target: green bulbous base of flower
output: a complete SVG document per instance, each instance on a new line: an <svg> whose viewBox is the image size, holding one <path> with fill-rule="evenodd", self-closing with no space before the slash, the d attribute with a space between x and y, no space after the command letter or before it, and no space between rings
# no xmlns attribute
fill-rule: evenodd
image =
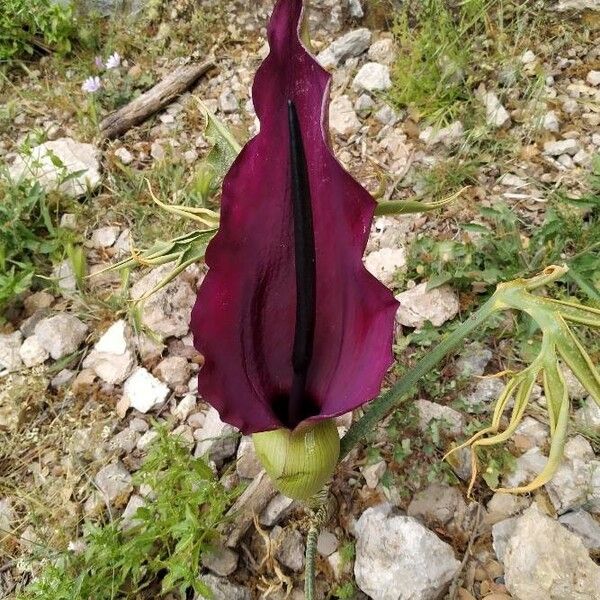
<svg viewBox="0 0 600 600"><path fill-rule="evenodd" d="M340 450L340 441L337 428L333 420L325 420L313 425L304 426L293 431L282 429L254 434L253 440L257 456L276 487L282 494L297 500L307 500L320 491L332 475L337 464Z"/></svg>

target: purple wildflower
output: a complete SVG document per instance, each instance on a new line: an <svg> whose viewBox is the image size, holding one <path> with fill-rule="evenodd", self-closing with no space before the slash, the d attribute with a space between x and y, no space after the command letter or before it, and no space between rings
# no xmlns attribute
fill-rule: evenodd
<svg viewBox="0 0 600 600"><path fill-rule="evenodd" d="M94 93L101 89L102 83L98 76L91 76L86 79L82 85L82 91L89 93Z"/></svg>

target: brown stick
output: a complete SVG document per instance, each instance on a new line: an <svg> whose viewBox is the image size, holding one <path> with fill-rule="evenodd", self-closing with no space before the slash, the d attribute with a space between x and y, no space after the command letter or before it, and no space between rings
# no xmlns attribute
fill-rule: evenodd
<svg viewBox="0 0 600 600"><path fill-rule="evenodd" d="M187 64L179 67L152 88L120 109L104 118L100 125L102 138L113 139L120 136L134 126L142 122L163 108L188 89L205 73L215 65L211 59L201 63Z"/></svg>
<svg viewBox="0 0 600 600"><path fill-rule="evenodd" d="M263 470L256 476L254 480L242 494L228 512L228 516L235 517L226 533L228 547L235 547L247 531L253 521L254 517L259 515L268 503L275 495L277 492L273 486L268 475Z"/></svg>

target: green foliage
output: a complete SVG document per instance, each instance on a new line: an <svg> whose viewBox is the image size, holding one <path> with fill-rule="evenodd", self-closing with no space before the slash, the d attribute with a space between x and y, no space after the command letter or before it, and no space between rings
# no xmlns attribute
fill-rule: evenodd
<svg viewBox="0 0 600 600"><path fill-rule="evenodd" d="M519 2L515 0L465 0L458 2L450 0L407 0L397 11L393 31L399 51L393 70L393 85L390 95L391 101L398 106L409 106L421 116L440 125L461 117L470 120L475 89L488 78L492 71L511 72L516 81L521 77L515 67L519 54L532 45L534 36L543 37L544 25L548 17L539 2Z"/></svg>
<svg viewBox="0 0 600 600"><path fill-rule="evenodd" d="M54 50L60 52L68 52L71 48L72 41L76 36L77 31L72 6L51 0L2 0L2 11L0 11L0 62L18 59L24 56L33 54L36 50Z"/></svg>
<svg viewBox="0 0 600 600"><path fill-rule="evenodd" d="M105 600L138 598L141 591L161 581L160 592L178 591L184 598L189 590L208 598L211 592L198 577L202 555L209 551L217 536L217 527L225 520L225 512L235 497L235 492L226 492L202 459L194 459L179 438L170 434L163 428L158 428L159 436L153 445L146 460L134 479L136 485L146 484L152 491L154 498L136 512L133 521L126 525L119 519L104 525L86 524L84 533L85 551L81 553L64 553L45 568L20 598L24 600ZM157 597L157 591L151 597Z"/></svg>
<svg viewBox="0 0 600 600"><path fill-rule="evenodd" d="M55 226L48 197L39 183L25 180L14 183L0 177L0 309L12 298L28 289L32 283L35 275L46 267L48 259L62 254L65 248L74 242L74 233Z"/></svg>
<svg viewBox="0 0 600 600"><path fill-rule="evenodd" d="M445 122L456 116L457 105L468 98L469 92L464 79L464 69L468 61L470 48L468 42L467 29L461 15L457 22L454 16L443 0L424 0L415 16L413 6L406 5L398 15L393 31L399 48L399 53L393 71L393 85L391 97L395 104L413 106L420 112L433 120Z"/></svg>
<svg viewBox="0 0 600 600"><path fill-rule="evenodd" d="M351 600L356 597L357 588L353 582L346 582L345 584L339 585L333 590L333 597L342 600Z"/></svg>
<svg viewBox="0 0 600 600"><path fill-rule="evenodd" d="M493 207L478 207L480 219L460 226L464 233L461 239L434 240L428 237L422 237L413 244L410 250L409 264L414 266L408 277L427 277L430 288L449 282L458 289L482 291L500 282L530 275L548 264L565 263L569 266L572 279L587 296L592 295L594 288L600 287L600 260L597 249L600 245L600 194L594 189L586 198L574 200L560 194L550 202L543 224L538 227L524 223L507 205L497 204Z"/></svg>

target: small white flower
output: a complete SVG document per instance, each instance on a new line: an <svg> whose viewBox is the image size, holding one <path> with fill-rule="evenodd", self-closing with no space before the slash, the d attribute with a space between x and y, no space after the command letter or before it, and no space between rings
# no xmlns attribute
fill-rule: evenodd
<svg viewBox="0 0 600 600"><path fill-rule="evenodd" d="M114 69L119 67L121 63L121 59L120 55L116 52L115 51L107 60L105 66L107 70Z"/></svg>
<svg viewBox="0 0 600 600"><path fill-rule="evenodd" d="M95 66L100 70L104 69L106 67L105 66L100 56L96 56L94 62Z"/></svg>
<svg viewBox="0 0 600 600"><path fill-rule="evenodd" d="M101 79L97 76L89 76L84 82L81 89L85 92L90 93L94 93L98 91L102 86Z"/></svg>

